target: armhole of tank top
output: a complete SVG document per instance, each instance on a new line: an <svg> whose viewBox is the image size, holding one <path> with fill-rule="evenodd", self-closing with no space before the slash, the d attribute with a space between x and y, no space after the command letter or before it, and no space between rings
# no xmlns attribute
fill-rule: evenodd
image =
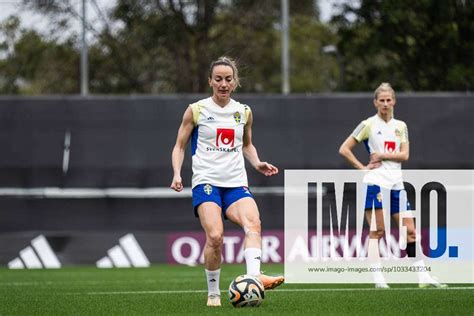
<svg viewBox="0 0 474 316"><path fill-rule="evenodd" d="M374 123L372 120L367 120L367 125L366 136L367 142L371 137L372 131Z"/></svg>
<svg viewBox="0 0 474 316"><path fill-rule="evenodd" d="M190 105L192 112L193 116L193 120L194 126L197 126L202 106L198 103L195 103Z"/></svg>
<svg viewBox="0 0 474 316"><path fill-rule="evenodd" d="M406 123L403 121L399 121L397 127L397 128L401 134L401 143L409 143L408 133L408 129Z"/></svg>
<svg viewBox="0 0 474 316"><path fill-rule="evenodd" d="M359 143L363 142L368 140L370 136L370 130L371 126L370 125L369 119L367 119L360 122L355 129L351 134L352 137ZM362 130L364 132L362 135L364 137L358 137L361 136Z"/></svg>
<svg viewBox="0 0 474 316"><path fill-rule="evenodd" d="M245 120L245 125L247 124L251 111L250 107L248 105L244 105Z"/></svg>

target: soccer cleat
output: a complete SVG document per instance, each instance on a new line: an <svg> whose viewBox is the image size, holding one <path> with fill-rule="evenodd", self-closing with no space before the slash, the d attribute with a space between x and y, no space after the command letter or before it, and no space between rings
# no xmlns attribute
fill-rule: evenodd
<svg viewBox="0 0 474 316"><path fill-rule="evenodd" d="M209 295L208 297L207 306L212 307L220 307L221 305L220 295L215 295L215 294L213 295Z"/></svg>
<svg viewBox="0 0 474 316"><path fill-rule="evenodd" d="M284 278L283 276L279 276L275 277L262 274L260 274L259 279L263 285L265 290L268 290L273 289L280 285L284 282Z"/></svg>
<svg viewBox="0 0 474 316"><path fill-rule="evenodd" d="M386 283L375 283L375 288L382 289L388 289L391 287Z"/></svg>
<svg viewBox="0 0 474 316"><path fill-rule="evenodd" d="M434 279L431 279L427 281L429 282L419 283L419 288L446 288L449 286L446 284L441 283Z"/></svg>

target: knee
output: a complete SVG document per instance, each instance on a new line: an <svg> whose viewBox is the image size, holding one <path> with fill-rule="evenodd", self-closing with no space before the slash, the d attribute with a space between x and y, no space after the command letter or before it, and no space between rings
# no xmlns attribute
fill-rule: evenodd
<svg viewBox="0 0 474 316"><path fill-rule="evenodd" d="M222 246L223 242L223 232L219 231L211 231L213 232L209 232L206 236L206 241L209 247L216 249L218 249Z"/></svg>
<svg viewBox="0 0 474 316"><path fill-rule="evenodd" d="M416 230L414 229L408 229L407 234L407 238L408 242L411 242L416 241Z"/></svg>
<svg viewBox="0 0 474 316"><path fill-rule="evenodd" d="M385 234L385 230L383 229L377 229L374 233L374 234L377 239L379 239L383 238Z"/></svg>
<svg viewBox="0 0 474 316"><path fill-rule="evenodd" d="M260 234L261 232L261 222L259 217L256 217L251 219L246 223L245 227L246 233L252 232L253 233Z"/></svg>

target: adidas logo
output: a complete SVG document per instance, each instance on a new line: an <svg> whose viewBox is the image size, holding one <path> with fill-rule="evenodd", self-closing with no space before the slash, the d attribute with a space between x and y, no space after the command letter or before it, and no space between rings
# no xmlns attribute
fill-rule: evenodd
<svg viewBox="0 0 474 316"><path fill-rule="evenodd" d="M378 131L377 135L382 135L382 132L380 131Z"/></svg>
<svg viewBox="0 0 474 316"><path fill-rule="evenodd" d="M107 251L108 255L102 258L95 263L98 268L111 268L115 267L118 268L139 267L149 267L150 263L148 259L144 253L133 234L127 234L119 239L119 245L113 247Z"/></svg>
<svg viewBox="0 0 474 316"><path fill-rule="evenodd" d="M208 120L213 120L215 119L211 116L206 119Z"/></svg>
<svg viewBox="0 0 474 316"><path fill-rule="evenodd" d="M11 269L21 269L28 268L26 269L57 268L61 268L61 264L50 246L47 240L43 235L40 235L31 241L31 245L23 249L19 252L19 256L8 263L8 267Z"/></svg>
<svg viewBox="0 0 474 316"><path fill-rule="evenodd" d="M216 279L212 278L214 279L209 280L209 282L216 282Z"/></svg>
<svg viewBox="0 0 474 316"><path fill-rule="evenodd" d="M261 257L259 256L258 256L253 259L260 260L261 260Z"/></svg>

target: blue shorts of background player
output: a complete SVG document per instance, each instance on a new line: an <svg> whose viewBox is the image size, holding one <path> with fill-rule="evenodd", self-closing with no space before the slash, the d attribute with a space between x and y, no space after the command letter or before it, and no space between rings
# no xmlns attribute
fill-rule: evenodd
<svg viewBox="0 0 474 316"><path fill-rule="evenodd" d="M223 187L219 187L208 184L201 184L196 186L192 190L192 198L195 216L199 217L197 210L199 205L205 202L214 202L221 207L224 218L227 218L225 214L228 207L233 203L243 198L247 197L254 198L253 194L249 190L246 186L239 187L227 188Z"/></svg>
<svg viewBox="0 0 474 316"><path fill-rule="evenodd" d="M368 185L365 206L365 210L372 210L372 208L377 209L382 209L382 198L380 186L376 185ZM390 190L391 197L390 202L390 214L392 215L396 214L400 212L400 192L403 190ZM406 210L408 211L412 210L409 201L407 200Z"/></svg>

